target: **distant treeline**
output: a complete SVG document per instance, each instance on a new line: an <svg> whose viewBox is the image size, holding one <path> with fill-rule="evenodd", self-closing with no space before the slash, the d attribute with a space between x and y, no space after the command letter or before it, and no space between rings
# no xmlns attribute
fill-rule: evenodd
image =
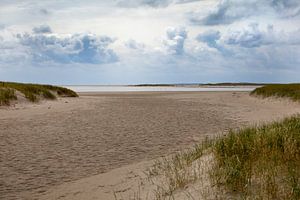
<svg viewBox="0 0 300 200"><path fill-rule="evenodd" d="M253 83L243 82L237 83L233 83L227 82L229 83L224 82L226 83L213 83L199 84L199 86L257 86L268 85L271 83Z"/></svg>
<svg viewBox="0 0 300 200"><path fill-rule="evenodd" d="M182 85L184 84L137 84L139 85L134 85L132 86L141 87L159 87L157 86L164 87L170 87L175 86Z"/></svg>
<svg viewBox="0 0 300 200"><path fill-rule="evenodd" d="M225 82L223 83L189 83L171 84L142 84L134 85L132 86L143 87L148 87L146 86L155 87L159 86L163 87L186 86L258 86L269 85L272 83L253 83L243 82L237 83Z"/></svg>

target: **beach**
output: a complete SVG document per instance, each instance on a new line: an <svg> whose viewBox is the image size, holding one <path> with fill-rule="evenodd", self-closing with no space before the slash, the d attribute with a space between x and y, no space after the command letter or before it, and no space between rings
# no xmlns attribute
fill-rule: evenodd
<svg viewBox="0 0 300 200"><path fill-rule="evenodd" d="M236 129L247 125L267 122L283 118L300 112L300 104L288 100L276 99L263 99L249 96L249 92L234 91L218 92L190 91L180 92L81 92L79 98L60 98L56 101L46 101L35 104L22 103L10 108L0 108L0 114L0 199L76 199L76 193L78 199L92 199L104 195L102 199L113 199L114 183L105 186L104 182L110 180L117 183L124 181L123 177L128 177L127 171L133 171L137 169L141 171L152 160L190 147L206 138L224 134L230 129ZM88 188L98 188L98 191L89 191Z"/></svg>

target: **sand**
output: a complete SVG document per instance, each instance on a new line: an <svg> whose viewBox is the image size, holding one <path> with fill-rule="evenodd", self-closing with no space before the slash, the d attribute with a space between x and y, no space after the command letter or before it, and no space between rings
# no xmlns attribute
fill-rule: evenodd
<svg viewBox="0 0 300 200"><path fill-rule="evenodd" d="M127 195L131 188L136 186L138 180L147 166L151 165L151 160L176 151L187 148L209 136L224 133L231 128L236 128L255 123L260 123L278 119L300 112L300 104L285 100L273 99L261 99L249 96L248 92L125 92L121 93L82 93L79 98L63 98L56 101L48 101L33 105L25 103L17 104L14 108L0 108L0 199L115 199L115 193Z"/></svg>

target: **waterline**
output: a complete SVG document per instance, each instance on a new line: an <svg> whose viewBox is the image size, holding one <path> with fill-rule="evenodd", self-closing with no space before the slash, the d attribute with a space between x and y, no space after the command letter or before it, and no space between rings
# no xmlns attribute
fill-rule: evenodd
<svg viewBox="0 0 300 200"><path fill-rule="evenodd" d="M174 92L185 91L204 91L202 92L209 91L252 91L257 87L253 86L242 86L244 87L238 86L217 87L205 86L200 87L178 86L127 86L112 86L90 85L78 86L72 85L68 85L70 86L63 86L65 87L75 91L76 92L143 92L168 91Z"/></svg>

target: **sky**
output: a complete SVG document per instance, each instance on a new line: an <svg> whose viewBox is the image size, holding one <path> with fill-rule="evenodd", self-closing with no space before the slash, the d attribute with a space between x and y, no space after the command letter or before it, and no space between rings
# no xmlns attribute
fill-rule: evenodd
<svg viewBox="0 0 300 200"><path fill-rule="evenodd" d="M0 80L23 82L44 83L64 85L69 84L116 84L169 83L263 82L300 82L300 0L84 0L0 0Z"/></svg>

